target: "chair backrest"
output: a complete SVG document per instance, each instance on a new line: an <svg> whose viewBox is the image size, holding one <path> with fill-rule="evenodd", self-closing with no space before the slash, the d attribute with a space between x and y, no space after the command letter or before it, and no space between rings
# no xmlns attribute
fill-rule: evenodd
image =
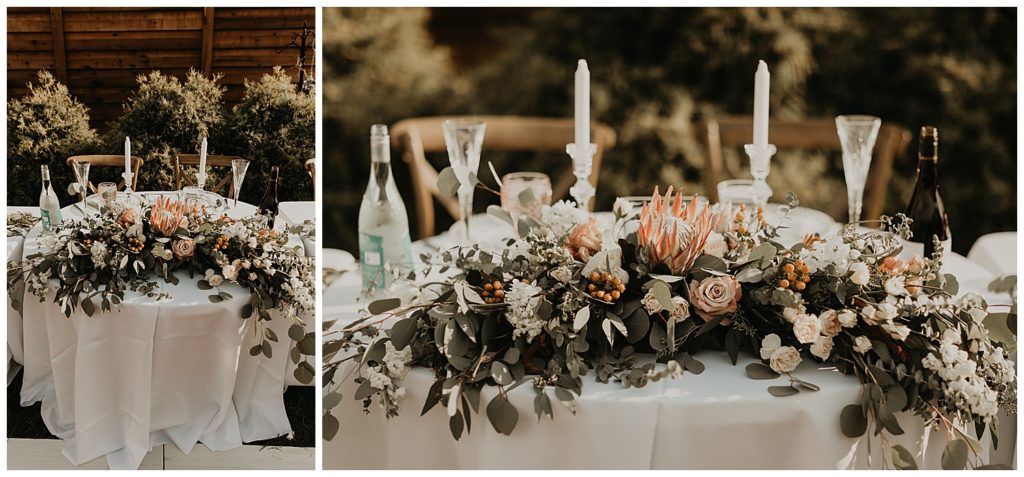
<svg viewBox="0 0 1024 477"><path fill-rule="evenodd" d="M97 167L115 167L123 170L124 164L124 155L79 155L66 158L66 163L71 169L76 180L81 181L72 164L75 162L90 162L90 169ZM139 171L144 161L141 157L135 156L131 156L131 165L133 174L131 188L137 192L137 183L139 176ZM96 194L97 190L94 184L90 181L87 188L92 192ZM118 190L122 190L125 186L123 178L117 184Z"/></svg>
<svg viewBox="0 0 1024 477"><path fill-rule="evenodd" d="M912 138L910 131L899 125L882 122L875 146L866 186L866 194L862 216L864 220L875 220L881 216L885 203L894 160L905 151ZM704 175L707 194L712 201L717 201L717 183L724 179L722 147L741 147L752 142L752 116L731 116L707 120L698 127L698 138L707 151ZM842 151L834 119L814 119L801 121L770 120L770 141L780 149L802 149Z"/></svg>
<svg viewBox="0 0 1024 477"><path fill-rule="evenodd" d="M231 171L232 161L236 159L245 159L237 156L215 155L207 155L207 167L227 168L228 170L218 183L211 188L205 189L225 195L222 192L225 187L229 188L226 197L234 199L234 177ZM180 154L175 156L174 161L174 168L175 186L177 190L181 190L185 186L195 185L195 177L190 174L183 174L181 166L185 165L190 166L198 166L200 162L200 154Z"/></svg>
<svg viewBox="0 0 1024 477"><path fill-rule="evenodd" d="M316 196L316 172L315 159L309 159L305 161L304 165L307 172L310 175L312 184L313 194L314 200Z"/></svg>
<svg viewBox="0 0 1024 477"><path fill-rule="evenodd" d="M426 153L446 152L442 123L447 119L457 119L470 117L447 116L413 118L402 120L391 126L392 145L401 151L403 159L410 167L414 194L419 237L434 236L435 226L433 199L437 199L453 218L460 219L457 199L442 195L436 185L438 172L427 160ZM503 151L565 152L565 145L573 142L574 132L574 123L572 118L554 118L507 116L471 116L487 124L483 145L484 150ZM603 153L614 146L616 138L614 130L605 124L598 122L591 122L591 140L597 145L590 181L596 188ZM566 196L576 178L570 173L553 180L553 199L557 200Z"/></svg>

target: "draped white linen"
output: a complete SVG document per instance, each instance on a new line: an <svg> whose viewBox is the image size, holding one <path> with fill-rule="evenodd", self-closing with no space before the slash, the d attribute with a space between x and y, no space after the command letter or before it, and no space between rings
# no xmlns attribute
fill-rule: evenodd
<svg viewBox="0 0 1024 477"><path fill-rule="evenodd" d="M104 455L111 469L135 469L152 446L173 443L187 454L200 441L212 450L227 450L241 446L243 442L267 439L291 432L283 401L283 389L291 381L294 366L288 358L290 339L273 344L273 358L250 356L248 350L260 341L255 331L255 320L242 320L239 313L250 297L248 290L230 283L220 287L234 298L213 304L208 299L209 291L198 290L197 280L181 270L177 286L158 281L156 292L170 296L159 300L136 293L127 293L123 304L112 311L88 317L79 308L69 319L52 300L52 295L42 302L32 295L26 295L22 315L9 313L9 323L22 316L24 373L21 400L23 406L42 401L42 417L50 432L65 440L63 453L73 464L81 464ZM24 239L22 257L40 251L38 226ZM268 325L281 337L286 336L290 321L276 316ZM241 203L227 213L236 219L256 212L254 206ZM64 209L65 216L80 216L75 205ZM9 336L9 353L17 347L17 334ZM306 317L307 329L314 329L313 315ZM13 251L8 240L9 259Z"/></svg>
<svg viewBox="0 0 1024 477"><path fill-rule="evenodd" d="M744 368L754 357L742 355L735 367L723 353L707 351L695 356L707 366L701 375L686 373L680 378L652 383L642 389L623 389L621 385L596 383L593 373L584 379L583 395L578 398L579 412L574 417L550 392L555 418L538 421L533 410L534 390L528 384L511 391L509 398L519 411L518 425L510 437L499 434L490 426L483 408L497 391L485 388L481 398L481 412L472 416L472 430L457 442L451 437L445 411L439 406L421 417L420 411L434 377L428 369L413 369L403 384L408 392L401 404L400 417L387 420L376 404L368 416L352 398L356 387L349 381L339 390L346 399L334 411L341 427L337 437L324 443L324 469L881 469L892 457L882 453L879 437L846 438L840 431L838 415L843 406L859 402L860 388L856 377L843 375L805 359L795 375L822 387L820 391L779 398L767 394L767 385L786 385L785 377L770 382L747 379ZM359 271L343 275L324 291L324 320L337 320L331 330L338 330L358 317L367 300L360 298ZM906 434L886 438L911 450L922 467L937 468L946 440L945 433L925 429L922 419L905 412L898 417ZM973 291L981 294L991 303L1008 303L1008 298L986 292L992 274L958 254L948 255L944 271L958 275L962 293ZM982 440L982 453L990 463L1015 462L1016 432L1015 416L1002 416L999 449L993 451L988 433ZM822 225L818 215L804 209L793 215L792 239ZM414 255L452 244L446 234L413 244ZM489 237L476 239L481 243L502 243ZM498 234L501 227L479 227ZM830 224L825 232L837 230L838 224ZM337 371L341 377L348 368Z"/></svg>

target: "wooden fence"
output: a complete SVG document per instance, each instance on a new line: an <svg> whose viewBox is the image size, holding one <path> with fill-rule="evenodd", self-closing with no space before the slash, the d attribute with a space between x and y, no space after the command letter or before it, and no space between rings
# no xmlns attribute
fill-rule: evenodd
<svg viewBox="0 0 1024 477"><path fill-rule="evenodd" d="M224 100L230 105L241 100L244 79L257 79L275 66L283 66L296 78L298 50L295 46L276 51L289 43L295 33L301 33L304 23L311 29L315 28L315 8L15 8L7 8L7 81L9 98L27 93L26 83L34 79L38 70L49 70L70 89L71 93L90 108L94 127L100 127L119 116L123 102L135 88L137 75L156 70L181 78L192 68L207 74L223 73L222 84L227 87ZM306 55L307 72L314 62L315 54L311 48Z"/></svg>

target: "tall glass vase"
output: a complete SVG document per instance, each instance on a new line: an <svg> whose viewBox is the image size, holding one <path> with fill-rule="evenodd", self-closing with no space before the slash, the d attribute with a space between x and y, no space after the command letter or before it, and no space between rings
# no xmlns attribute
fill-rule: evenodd
<svg viewBox="0 0 1024 477"><path fill-rule="evenodd" d="M842 147L843 166L848 195L849 217L849 223L860 223L863 204L863 195L872 157L872 153L880 127L881 119L877 117L864 115L840 115L835 118L838 133Z"/></svg>
<svg viewBox="0 0 1024 477"><path fill-rule="evenodd" d="M459 182L458 195L461 227L455 227L461 230L458 238L460 245L470 245L470 226L469 222L473 212L473 196L475 179L479 166L481 152L486 126L484 122L470 118L444 120L443 126L445 141L452 168Z"/></svg>

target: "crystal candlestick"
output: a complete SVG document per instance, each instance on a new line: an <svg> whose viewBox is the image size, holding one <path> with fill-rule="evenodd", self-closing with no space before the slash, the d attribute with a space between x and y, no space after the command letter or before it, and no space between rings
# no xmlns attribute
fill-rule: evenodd
<svg viewBox="0 0 1024 477"><path fill-rule="evenodd" d="M198 188L202 191L204 190L205 183L207 178L207 175L205 171L201 171L196 174L197 181L196 183Z"/></svg>
<svg viewBox="0 0 1024 477"><path fill-rule="evenodd" d="M133 193L132 186L134 173L125 171L127 172L121 173L124 180L125 186L125 195Z"/></svg>
<svg viewBox="0 0 1024 477"><path fill-rule="evenodd" d="M570 188L570 193L580 209L588 210L590 200L594 197L596 190L590 182L589 178L592 172L593 162L593 157L596 153L596 144L581 144L571 143L566 145L566 152L572 158L573 166L573 173L577 180L575 184Z"/></svg>
<svg viewBox="0 0 1024 477"><path fill-rule="evenodd" d="M763 207L767 202L773 193L766 180L770 172L770 159L777 151L776 146L772 144L746 144L744 147L746 154L750 157L751 173L754 179L754 190L752 199L756 205Z"/></svg>

